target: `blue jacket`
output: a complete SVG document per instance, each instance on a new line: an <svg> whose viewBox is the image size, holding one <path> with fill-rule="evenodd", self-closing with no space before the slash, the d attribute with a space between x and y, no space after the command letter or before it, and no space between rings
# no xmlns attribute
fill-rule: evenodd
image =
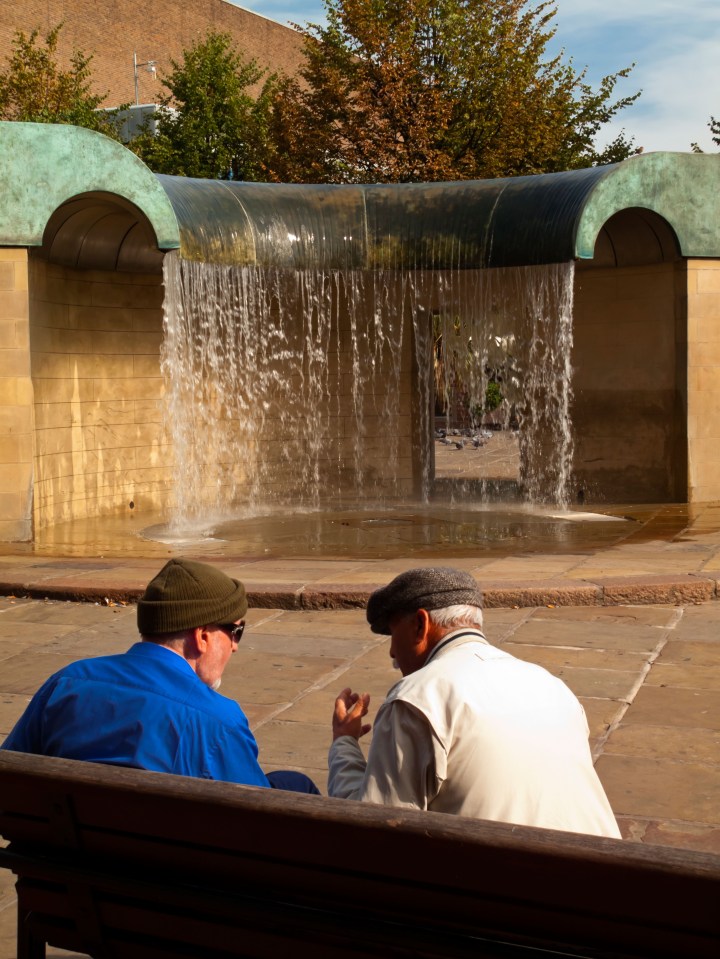
<svg viewBox="0 0 720 959"><path fill-rule="evenodd" d="M4 749L101 763L121 765L202 778L268 787L269 783L257 761L258 747L240 705L205 686L185 659L169 649L150 643L136 643L124 654L75 661L50 677L35 695L20 719L3 744Z"/></svg>

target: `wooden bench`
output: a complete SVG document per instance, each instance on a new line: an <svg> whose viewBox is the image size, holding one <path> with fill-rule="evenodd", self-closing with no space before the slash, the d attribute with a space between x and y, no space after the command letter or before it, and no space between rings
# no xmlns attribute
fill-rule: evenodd
<svg viewBox="0 0 720 959"><path fill-rule="evenodd" d="M524 957L552 955L681 959L718 957L720 856L289 793L0 751L0 834L11 843L0 851L0 863L18 875L18 957L26 959L45 957L45 944L96 956L135 959L196 956L205 959L299 955L322 959L382 957Z"/></svg>

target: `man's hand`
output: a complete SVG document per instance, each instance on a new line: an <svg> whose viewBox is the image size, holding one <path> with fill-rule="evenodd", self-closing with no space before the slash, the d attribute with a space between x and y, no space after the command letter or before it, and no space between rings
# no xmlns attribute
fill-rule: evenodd
<svg viewBox="0 0 720 959"><path fill-rule="evenodd" d="M357 694L348 687L342 690L335 702L332 726L334 740L341 736L350 736L358 740L372 729L371 724L363 724L362 719L368 712L370 697L368 693Z"/></svg>

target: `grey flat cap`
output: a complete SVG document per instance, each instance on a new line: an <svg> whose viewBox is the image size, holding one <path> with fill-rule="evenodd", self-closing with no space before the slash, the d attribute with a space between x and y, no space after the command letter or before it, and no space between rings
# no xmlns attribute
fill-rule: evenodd
<svg viewBox="0 0 720 959"><path fill-rule="evenodd" d="M413 568L401 574L384 587L373 592L368 600L367 619L373 632L390 635L389 619L395 614L413 612L419 609L434 610L453 605L465 604L482 608L482 593L474 578L466 572L450 567Z"/></svg>

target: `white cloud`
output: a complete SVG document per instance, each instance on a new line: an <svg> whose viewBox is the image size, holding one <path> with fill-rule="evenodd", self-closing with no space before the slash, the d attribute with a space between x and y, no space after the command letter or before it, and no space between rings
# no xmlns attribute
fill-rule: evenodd
<svg viewBox="0 0 720 959"><path fill-rule="evenodd" d="M707 125L711 115L720 116L720 79L718 71L718 51L720 47L720 4L715 0L687 0L682 4L675 0L560 0L558 15L558 40L574 58L577 65L588 65L588 78L596 83L602 76L636 62L629 79L615 89L621 96L642 89L641 98L607 127L599 140L604 143L623 127L646 151L665 150L688 151L692 142L698 142L703 149L716 151Z"/></svg>

